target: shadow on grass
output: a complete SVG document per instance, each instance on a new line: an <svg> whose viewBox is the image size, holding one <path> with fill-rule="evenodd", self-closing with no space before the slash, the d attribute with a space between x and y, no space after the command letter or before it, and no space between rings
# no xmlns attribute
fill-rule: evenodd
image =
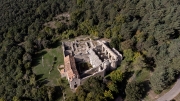
<svg viewBox="0 0 180 101"><path fill-rule="evenodd" d="M54 68L54 67L57 62L57 57L54 57L53 62L53 64L50 70L48 71L51 72Z"/></svg>
<svg viewBox="0 0 180 101"><path fill-rule="evenodd" d="M57 61L57 57L54 57L54 61Z"/></svg>
<svg viewBox="0 0 180 101"><path fill-rule="evenodd" d="M41 57L47 53L46 51L41 51L43 52L38 53L33 56L34 58L32 64L32 66L36 66L40 64L42 60L43 57Z"/></svg>
<svg viewBox="0 0 180 101"><path fill-rule="evenodd" d="M38 83L40 87L48 83L49 81L48 82L47 78L42 78L44 79L40 79L39 78Z"/></svg>
<svg viewBox="0 0 180 101"><path fill-rule="evenodd" d="M36 75L36 80L40 80L43 76L45 74L38 74L40 75Z"/></svg>

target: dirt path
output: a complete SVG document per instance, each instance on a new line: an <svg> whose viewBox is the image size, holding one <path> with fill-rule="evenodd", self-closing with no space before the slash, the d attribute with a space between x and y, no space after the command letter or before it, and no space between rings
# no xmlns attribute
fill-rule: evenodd
<svg viewBox="0 0 180 101"><path fill-rule="evenodd" d="M156 100L159 101L169 101L176 97L180 92L180 77L179 77L172 89L165 94Z"/></svg>

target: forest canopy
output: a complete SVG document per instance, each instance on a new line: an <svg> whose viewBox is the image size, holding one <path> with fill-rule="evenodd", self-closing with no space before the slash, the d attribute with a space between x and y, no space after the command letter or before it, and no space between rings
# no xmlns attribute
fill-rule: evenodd
<svg viewBox="0 0 180 101"><path fill-rule="evenodd" d="M115 48L123 54L124 58L121 64L120 69L124 68L127 72L136 72L132 74L137 76L137 81L142 82L146 80L150 81L150 85L154 91L159 92L165 89L174 82L176 76L180 71L180 64L177 64L180 60L180 1L178 0L103 0L30 0L0 0L0 7L0 51L0 100L12 100L16 101L21 100L50 101L58 100L56 96L52 96L57 92L57 87L53 87L42 85L42 82L38 81L38 76L31 70L34 64L33 59L38 51L47 48L52 48L56 42L60 41L63 39L72 38L81 35L87 35L111 39L110 46ZM109 100L121 94L125 99L125 89L127 82L123 82L127 80L128 76L123 77L123 80L117 81L115 76L110 77L109 83L102 85L106 86L99 90L103 91L99 99L105 99L101 97L105 95ZM61 17L62 21L55 19L56 16L65 13L69 13L70 18ZM145 79L138 78L138 74L145 74L151 72L153 73L152 77L146 76ZM56 28L45 26L46 23L51 21L55 21ZM89 98L94 91L88 90L82 87L79 91L87 90L88 92L82 94L88 94ZM154 78L172 78L167 81L163 81ZM93 82L98 82L94 84L100 85L98 79L93 80ZM130 83L128 86L138 86ZM111 85L116 85L114 90ZM77 97L77 99L83 99L83 97ZM124 74L124 72L118 71L117 72ZM162 75L157 73L162 72ZM162 85L160 87L158 83ZM121 87L117 86L121 84ZM58 95L58 96L62 96L62 94Z"/></svg>

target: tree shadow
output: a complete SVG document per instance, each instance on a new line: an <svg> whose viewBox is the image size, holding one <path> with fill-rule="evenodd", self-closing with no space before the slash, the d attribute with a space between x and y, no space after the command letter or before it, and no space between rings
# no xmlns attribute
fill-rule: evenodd
<svg viewBox="0 0 180 101"><path fill-rule="evenodd" d="M126 97L125 90L127 83L128 85L128 80L133 76L134 72L135 71L127 71L126 73L125 71L125 76L124 80L120 83L117 85L120 87L119 90L120 93L119 93L123 99L124 98Z"/></svg>
<svg viewBox="0 0 180 101"><path fill-rule="evenodd" d="M28 97L20 97L21 101L33 101L33 99Z"/></svg>
<svg viewBox="0 0 180 101"><path fill-rule="evenodd" d="M42 51L42 52L36 54L35 53L33 57L34 57L32 62L32 66L36 66L40 64L42 60L43 57L41 57L47 53L46 51Z"/></svg>
<svg viewBox="0 0 180 101"><path fill-rule="evenodd" d="M38 83L40 87L48 83L49 81L48 82L47 78L42 79L38 80Z"/></svg>
<svg viewBox="0 0 180 101"><path fill-rule="evenodd" d="M57 57L54 57L54 61L57 61Z"/></svg>
<svg viewBox="0 0 180 101"><path fill-rule="evenodd" d="M150 82L151 81L147 80L140 83L143 85L144 91L142 98L145 98L147 94L151 89L150 84Z"/></svg>
<svg viewBox="0 0 180 101"><path fill-rule="evenodd" d="M38 74L40 75L36 75L36 80L40 80L43 76L45 74Z"/></svg>
<svg viewBox="0 0 180 101"><path fill-rule="evenodd" d="M41 53L34 54L37 55L33 57L40 57L46 54L48 52L44 51L39 52Z"/></svg>
<svg viewBox="0 0 180 101"><path fill-rule="evenodd" d="M53 63L51 68L50 68L49 72L50 72L56 67L54 67L57 62L57 57L54 57L53 59Z"/></svg>
<svg viewBox="0 0 180 101"><path fill-rule="evenodd" d="M63 94L60 86L56 86L54 87L55 89L54 93L55 92L53 95L54 97L54 100L58 100L59 98L63 96Z"/></svg>
<svg viewBox="0 0 180 101"><path fill-rule="evenodd" d="M61 42L58 40L56 41L55 42L51 44L51 48L56 48L61 45Z"/></svg>
<svg viewBox="0 0 180 101"><path fill-rule="evenodd" d="M125 73L125 79L126 81L133 76L134 72L135 71L129 71Z"/></svg>
<svg viewBox="0 0 180 101"><path fill-rule="evenodd" d="M173 31L174 33L169 35L169 38L172 39L177 39L179 37L179 33L180 33L177 29L173 29Z"/></svg>
<svg viewBox="0 0 180 101"><path fill-rule="evenodd" d="M147 65L146 69L152 71L153 72L155 67L156 67L155 61L153 57L144 57L146 58L145 61L145 62Z"/></svg>

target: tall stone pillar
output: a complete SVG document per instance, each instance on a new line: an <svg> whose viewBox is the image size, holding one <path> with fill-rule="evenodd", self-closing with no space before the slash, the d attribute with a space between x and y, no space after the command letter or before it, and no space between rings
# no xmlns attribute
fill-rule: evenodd
<svg viewBox="0 0 180 101"><path fill-rule="evenodd" d="M110 57L110 53L108 53L108 59Z"/></svg>
<svg viewBox="0 0 180 101"><path fill-rule="evenodd" d="M102 52L104 52L104 47L102 45Z"/></svg>
<svg viewBox="0 0 180 101"><path fill-rule="evenodd" d="M111 56L111 60L113 60L113 56Z"/></svg>
<svg viewBox="0 0 180 101"><path fill-rule="evenodd" d="M75 51L74 48L74 44L75 43L71 42L71 48L74 52Z"/></svg>

